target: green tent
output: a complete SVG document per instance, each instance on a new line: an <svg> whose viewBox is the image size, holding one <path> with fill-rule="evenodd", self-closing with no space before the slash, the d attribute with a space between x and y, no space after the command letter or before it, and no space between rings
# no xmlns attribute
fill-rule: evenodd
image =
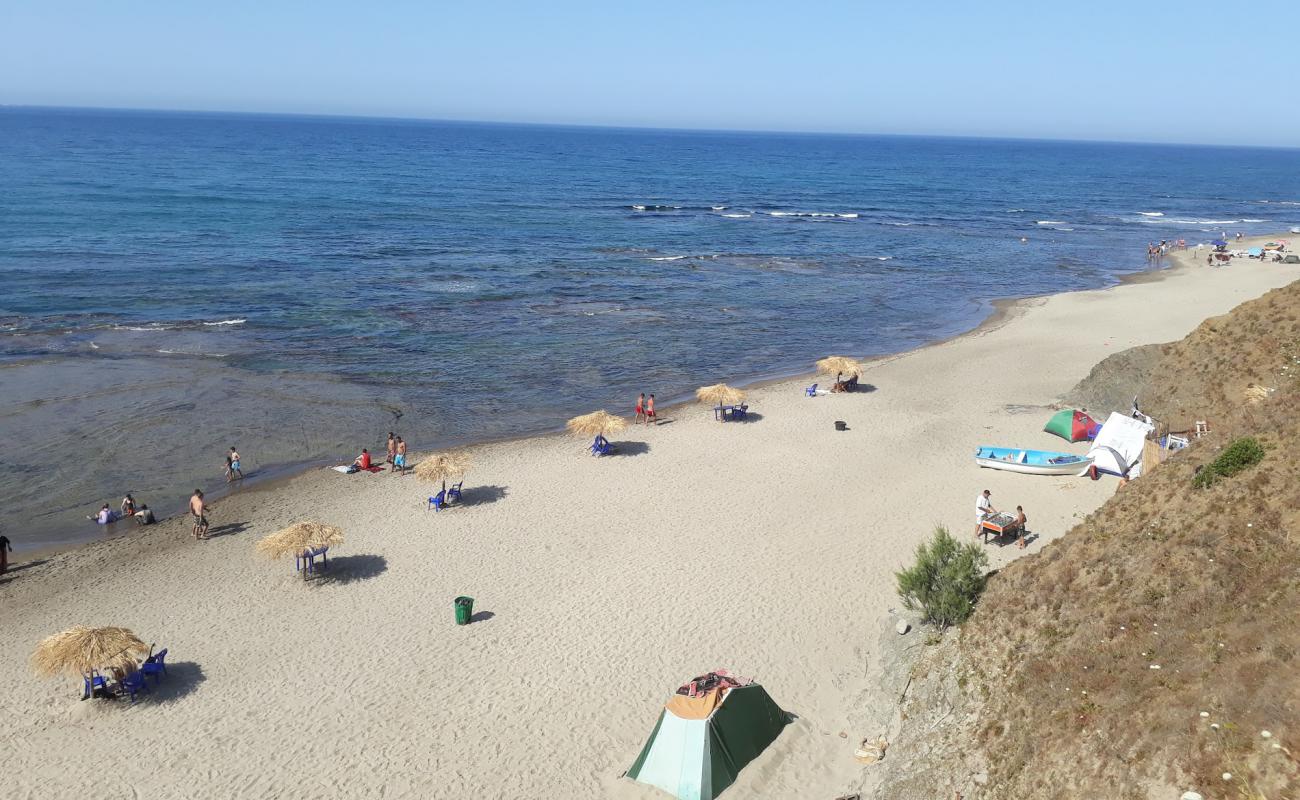
<svg viewBox="0 0 1300 800"><path fill-rule="evenodd" d="M667 708L662 712L648 740L626 776L636 781L655 786L682 800L712 800L735 781L740 771L774 741L791 718L778 707L761 685L750 684L727 690L719 703L706 718L698 719L682 718Z"/></svg>

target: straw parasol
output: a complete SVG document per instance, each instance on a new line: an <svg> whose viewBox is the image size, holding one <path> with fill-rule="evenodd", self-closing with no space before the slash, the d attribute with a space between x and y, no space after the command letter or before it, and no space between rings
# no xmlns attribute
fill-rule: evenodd
<svg viewBox="0 0 1300 800"><path fill-rule="evenodd" d="M446 479L463 476L471 467L471 459L469 453L465 451L452 451L444 453L433 454L421 460L414 470L416 477L421 480L436 483L441 482L443 491L446 492Z"/></svg>
<svg viewBox="0 0 1300 800"><path fill-rule="evenodd" d="M854 375L860 375L863 369L861 363L855 359L845 356L829 356L816 362L817 369L823 373L837 376L841 374Z"/></svg>
<svg viewBox="0 0 1300 800"><path fill-rule="evenodd" d="M697 399L701 402L709 403L716 406L729 405L737 405L743 402L746 396L744 392L722 383L699 388L696 392Z"/></svg>
<svg viewBox="0 0 1300 800"><path fill-rule="evenodd" d="M256 545L257 551L273 559L277 559L285 555L297 555L309 549L314 549L341 544L343 540L343 533L340 528L313 521L297 523L263 538Z"/></svg>
<svg viewBox="0 0 1300 800"><path fill-rule="evenodd" d="M129 672L138 668L140 658L148 654L149 647L130 630L122 627L98 627L76 626L68 630L47 637L39 643L30 660L32 668L37 674L47 678L60 674L83 677L105 670L117 670Z"/></svg>
<svg viewBox="0 0 1300 800"><path fill-rule="evenodd" d="M566 423L566 427L569 432L577 436L596 436L617 433L626 428L627 423L625 419L611 414L602 409L591 413L572 418Z"/></svg>

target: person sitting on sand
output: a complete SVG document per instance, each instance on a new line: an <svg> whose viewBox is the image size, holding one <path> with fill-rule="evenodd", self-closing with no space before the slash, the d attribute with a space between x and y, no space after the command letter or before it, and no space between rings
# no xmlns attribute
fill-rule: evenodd
<svg viewBox="0 0 1300 800"><path fill-rule="evenodd" d="M371 467L371 457L367 449L363 448L360 456L354 460L354 465L360 470L369 470Z"/></svg>
<svg viewBox="0 0 1300 800"><path fill-rule="evenodd" d="M133 515L137 525L145 525L154 524L156 521L154 514L147 504L141 504L140 508Z"/></svg>
<svg viewBox="0 0 1300 800"><path fill-rule="evenodd" d="M400 473L404 474L406 468L407 446L402 437L398 436L395 441L395 449L393 459L393 464L394 474Z"/></svg>
<svg viewBox="0 0 1300 800"><path fill-rule="evenodd" d="M131 495L128 493L123 499L120 506L121 515L123 518L133 516L135 512L135 502Z"/></svg>
<svg viewBox="0 0 1300 800"><path fill-rule="evenodd" d="M996 509L991 504L991 490L985 489L977 498L977 523L975 533L976 538L981 537L983 521L992 515L998 513Z"/></svg>
<svg viewBox="0 0 1300 800"><path fill-rule="evenodd" d="M190 500L189 509L194 518L193 535L196 540L208 538L208 521L205 516L207 507L204 498L203 493L200 489L196 489Z"/></svg>

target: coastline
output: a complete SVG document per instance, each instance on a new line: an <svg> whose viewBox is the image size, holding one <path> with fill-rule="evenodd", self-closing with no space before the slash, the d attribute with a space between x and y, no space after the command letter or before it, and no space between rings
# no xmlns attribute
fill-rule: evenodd
<svg viewBox="0 0 1300 800"><path fill-rule="evenodd" d="M1300 276L1295 267L1240 261L1225 269L1170 269L1163 279L1016 302L1007 316L975 332L870 363L863 377L871 391L806 399L799 378L752 389L750 422L722 425L698 404L676 406L667 424L616 435L624 455L595 460L576 439L554 434L474 446L464 508L426 511L427 485L386 474L345 476L317 469L228 497L214 508L212 541L193 543L183 518L23 564L0 580L0 601L25 610L0 631L0 696L15 720L0 740L22 794L173 794L177 785L201 785L207 794L446 796L656 797L643 787L618 778L644 741L668 691L691 675L722 666L759 679L779 704L799 717L732 787L736 796L832 796L869 787L872 773L851 759L857 741L879 732L871 703L881 671L878 632L896 605L892 576L938 523L969 537L971 499L988 487L999 505L1024 504L1036 535L1027 549L988 547L992 568L1040 550L1114 493L1114 482L1026 476L978 469L969 457L975 445L1007 442L1077 449L1040 432L1052 402L1106 355L1129 346L1178 338L1208 317ZM128 711L108 704L77 702L67 681L41 682L27 672L25 658L40 637L75 623L125 625L169 652L177 667L158 695ZM347 539L331 555L332 577L304 585L287 564L254 557L255 540L303 517L341 525ZM461 593L475 597L479 620L465 629L453 625L450 600ZM108 775L98 768L128 736L139 756ZM275 652L277 670L248 670ZM297 766L309 757L315 766L306 781Z"/></svg>
<svg viewBox="0 0 1300 800"><path fill-rule="evenodd" d="M1072 292L983 300L989 310L979 322L967 330L903 350L869 356L856 356L868 368L967 337L980 336L1005 324L1028 308L1048 298ZM337 459L316 458L303 461L276 463L260 466L247 478L237 483L203 488L211 505L223 502L228 498L249 492L274 491L296 478L337 462ZM24 546L21 539L15 543L15 553L29 559L40 559L140 533L140 529L129 521L118 521L109 535L100 535L78 541ZM564 435L563 421L557 421L554 426L495 437L485 437L465 442L451 442L447 447L433 448L420 447L412 451L413 463L422 455L445 449L466 449ZM745 377L727 376L722 381L747 391L764 389L789 383L812 382L825 377L811 371L794 371ZM1110 285L1077 291L1083 292L1102 291L1132 283L1160 281L1188 266L1174 252L1160 265L1121 274ZM177 498L158 518L159 523L187 518L186 498ZM662 413L674 413L694 405L695 401L687 395L660 403ZM1248 237L1247 242L1268 240L1270 236ZM150 507L158 511L157 503Z"/></svg>

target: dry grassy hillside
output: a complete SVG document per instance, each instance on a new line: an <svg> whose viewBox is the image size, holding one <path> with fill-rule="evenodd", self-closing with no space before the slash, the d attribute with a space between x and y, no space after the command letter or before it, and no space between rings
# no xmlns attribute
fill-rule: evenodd
<svg viewBox="0 0 1300 800"><path fill-rule="evenodd" d="M966 718L933 742L939 749L978 748L987 771L969 798L1177 798L1191 788L1210 798L1300 798L1300 379L1300 282L1204 323L1184 341L1170 346L1143 393L1146 410L1160 418L1180 414L1213 421L1213 434L1118 492L1112 500L1043 552L1015 562L993 578L973 617L962 629L955 669ZM1231 439L1254 435L1267 448L1263 461L1206 489L1193 488L1193 478ZM938 789L963 785L961 775L936 776L945 766L935 762L930 797L952 797ZM1244 391L1251 382L1277 390L1259 402L1246 402ZM881 796L923 796L913 767L907 793Z"/></svg>

